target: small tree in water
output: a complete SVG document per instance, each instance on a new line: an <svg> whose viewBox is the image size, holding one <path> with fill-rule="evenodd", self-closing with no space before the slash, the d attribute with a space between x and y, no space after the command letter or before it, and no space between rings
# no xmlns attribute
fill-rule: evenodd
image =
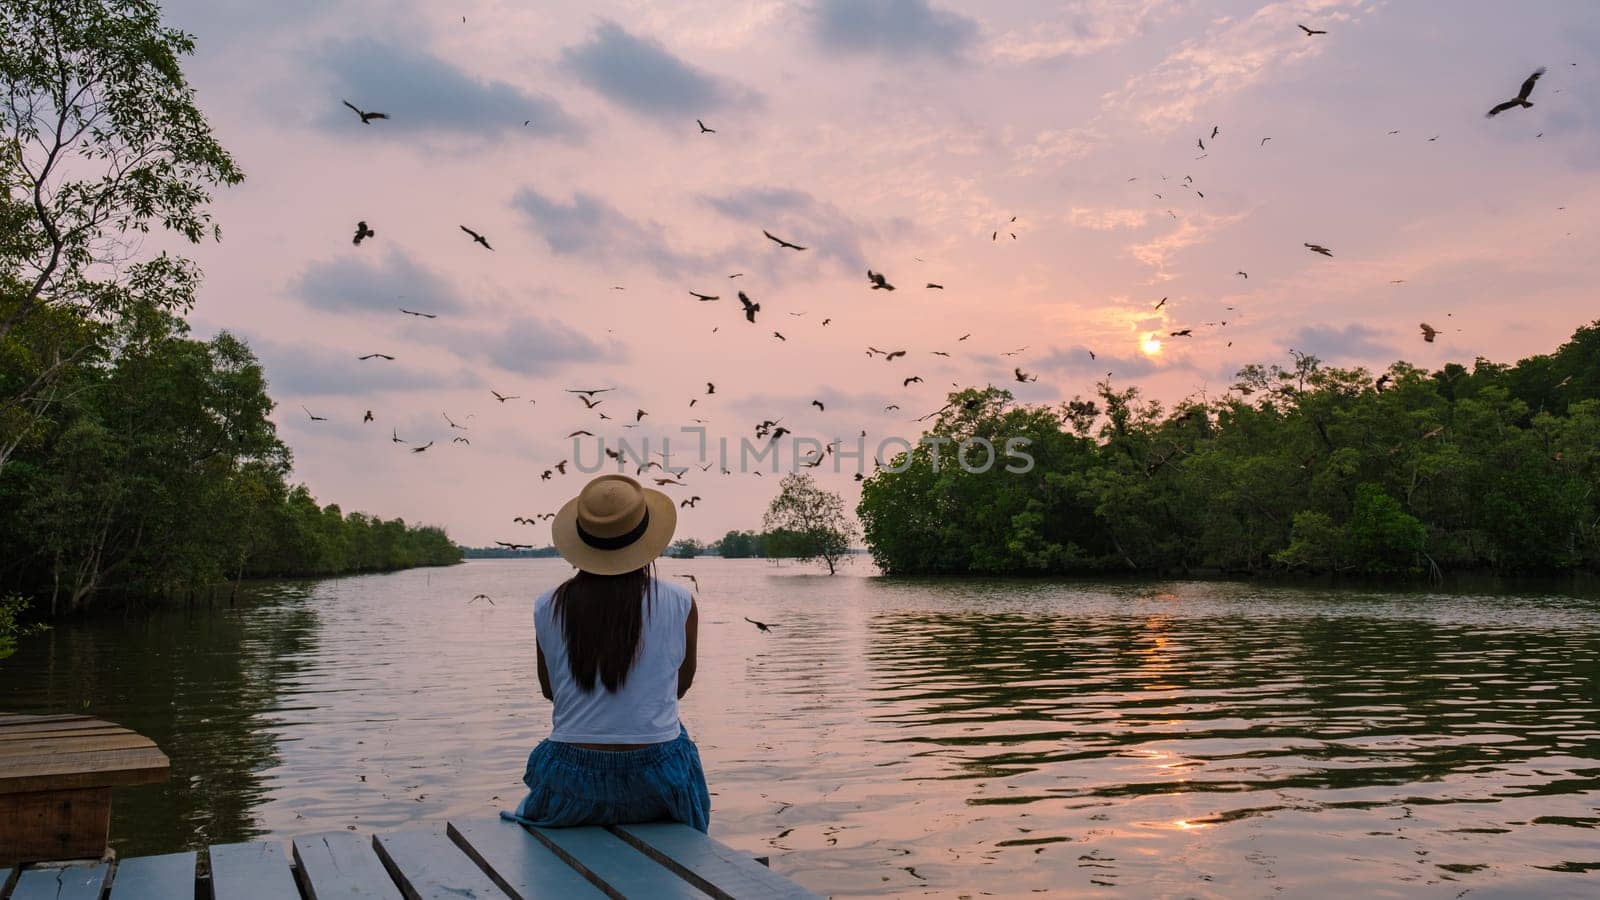
<svg viewBox="0 0 1600 900"><path fill-rule="evenodd" d="M827 565L830 575L835 574L837 564L849 554L851 541L856 531L855 526L845 516L842 499L838 494L821 489L809 475L791 472L782 479L778 496L771 502L764 518L764 527L771 533L784 532L784 555L803 560L821 560Z"/></svg>

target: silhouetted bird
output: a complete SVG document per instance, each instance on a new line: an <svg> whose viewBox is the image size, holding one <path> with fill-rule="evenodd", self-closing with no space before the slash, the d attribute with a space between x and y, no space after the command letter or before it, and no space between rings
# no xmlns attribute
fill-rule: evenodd
<svg viewBox="0 0 1600 900"><path fill-rule="evenodd" d="M754 303L750 299L743 291L738 291L738 298L742 306L744 314L748 322L753 323L756 321L756 314L760 309L759 303Z"/></svg>
<svg viewBox="0 0 1600 900"><path fill-rule="evenodd" d="M408 315L430 319L437 318L437 314L426 313L408 310L400 307L399 311Z"/></svg>
<svg viewBox="0 0 1600 900"><path fill-rule="evenodd" d="M701 120L697 118L696 122L701 133L716 133L716 130L705 126Z"/></svg>
<svg viewBox="0 0 1600 900"><path fill-rule="evenodd" d="M886 281L885 276L881 273L873 271L869 269L867 274L873 290L895 290L894 286Z"/></svg>
<svg viewBox="0 0 1600 900"><path fill-rule="evenodd" d="M762 632L769 632L770 628L774 626L745 617L744 620L754 625Z"/></svg>
<svg viewBox="0 0 1600 900"><path fill-rule="evenodd" d="M1035 381L1037 381L1037 375L1029 375L1021 370L1019 366L1014 369L1014 377L1017 382L1025 383Z"/></svg>
<svg viewBox="0 0 1600 900"><path fill-rule="evenodd" d="M818 400L813 400L810 404L817 407L821 411L825 411L825 407L822 401Z"/></svg>
<svg viewBox="0 0 1600 900"><path fill-rule="evenodd" d="M926 289L944 289L944 285L930 282L926 284Z"/></svg>
<svg viewBox="0 0 1600 900"><path fill-rule="evenodd" d="M1309 243L1305 243L1304 246L1311 251L1331 258L1332 254L1330 249L1319 244Z"/></svg>
<svg viewBox="0 0 1600 900"><path fill-rule="evenodd" d="M367 223L363 220L358 222L356 230L353 239L353 244L359 246L365 238L375 237L375 232L368 227Z"/></svg>
<svg viewBox="0 0 1600 900"><path fill-rule="evenodd" d="M586 430L577 430L567 435L566 438L569 439L581 436L594 436L592 433Z"/></svg>
<svg viewBox="0 0 1600 900"><path fill-rule="evenodd" d="M1309 37L1316 35L1328 33L1325 30L1313 29L1301 24L1296 26L1305 33Z"/></svg>
<svg viewBox="0 0 1600 900"><path fill-rule="evenodd" d="M1514 98L1498 104L1489 110L1485 117L1492 117L1502 112L1515 107L1529 108L1534 105L1528 99L1537 82L1546 70L1543 66L1535 71L1522 83L1518 95Z"/></svg>
<svg viewBox="0 0 1600 900"><path fill-rule="evenodd" d="M380 112L370 112L364 111L352 104L347 100L343 100L343 104L357 114L360 118L362 124L369 124L373 120L381 119L385 120L389 118L387 114Z"/></svg>
<svg viewBox="0 0 1600 900"><path fill-rule="evenodd" d="M778 331L771 332L775 338L781 341L785 341L786 343L786 338Z"/></svg>
<svg viewBox="0 0 1600 900"><path fill-rule="evenodd" d="M783 248L792 249L798 251L802 251L808 248L782 239L763 229L763 235Z"/></svg>
<svg viewBox="0 0 1600 900"><path fill-rule="evenodd" d="M500 541L495 541L495 544L512 551L516 551L524 549L532 549L532 544L522 544Z"/></svg>
<svg viewBox="0 0 1600 900"><path fill-rule="evenodd" d="M372 422L374 419L373 413L370 409L365 412L363 419L363 423Z"/></svg>
<svg viewBox="0 0 1600 900"><path fill-rule="evenodd" d="M1386 388L1387 384L1391 381L1391 377L1388 373L1384 373L1377 378L1375 382L1375 387L1376 391L1381 392Z"/></svg>
<svg viewBox="0 0 1600 900"><path fill-rule="evenodd" d="M363 361L376 358L392 361L396 358L391 355L380 353L371 353L369 354L358 357L358 359Z"/></svg>
<svg viewBox="0 0 1600 900"><path fill-rule="evenodd" d="M420 453L424 452L433 446L434 441L430 441L428 444L411 448L411 452L416 453Z"/></svg>
<svg viewBox="0 0 1600 900"><path fill-rule="evenodd" d="M1420 324L1421 333L1425 342L1432 343L1434 342L1437 334L1440 332L1426 322Z"/></svg>
<svg viewBox="0 0 1600 900"><path fill-rule="evenodd" d="M308 408L302 406L302 409L305 410L311 421L327 421L326 417L322 417L311 413Z"/></svg>
<svg viewBox="0 0 1600 900"><path fill-rule="evenodd" d="M911 376L903 380L903 387L908 386L913 383L920 383L924 380L917 376Z"/></svg>
<svg viewBox="0 0 1600 900"><path fill-rule="evenodd" d="M502 395L491 388L491 393L499 402L503 403L511 399L519 399L520 395Z"/></svg>
<svg viewBox="0 0 1600 900"><path fill-rule="evenodd" d="M715 301L720 299L720 297L716 295L711 295L703 294L689 290L690 295L702 302Z"/></svg>
<svg viewBox="0 0 1600 900"><path fill-rule="evenodd" d="M680 502L680 509L685 507L694 508L701 498L697 495Z"/></svg>
<svg viewBox="0 0 1600 900"><path fill-rule="evenodd" d="M394 443L406 443L403 439L398 438L397 431L396 429L392 429L392 436L391 441Z"/></svg>
<svg viewBox="0 0 1600 900"><path fill-rule="evenodd" d="M480 599L487 601L491 605L495 605L493 600L486 594L479 593L469 600L469 604Z"/></svg>
<svg viewBox="0 0 1600 900"><path fill-rule="evenodd" d="M1154 307L1155 310L1159 310L1164 306L1168 299L1167 297L1163 297Z"/></svg>
<svg viewBox="0 0 1600 900"><path fill-rule="evenodd" d="M1192 335L1192 329L1186 328L1180 330L1169 332L1169 337L1187 337Z"/></svg>
<svg viewBox="0 0 1600 900"><path fill-rule="evenodd" d="M485 237L481 234L463 225L459 226L459 228L471 237L474 242L479 244L489 250L494 250Z"/></svg>

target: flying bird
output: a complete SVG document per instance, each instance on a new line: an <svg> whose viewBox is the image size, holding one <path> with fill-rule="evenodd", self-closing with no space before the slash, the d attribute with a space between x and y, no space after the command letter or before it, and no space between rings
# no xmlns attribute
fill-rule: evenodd
<svg viewBox="0 0 1600 900"><path fill-rule="evenodd" d="M1528 99L1537 82L1546 71L1545 67L1540 67L1529 76L1522 84L1518 94L1515 98L1502 102L1489 110L1485 117L1492 117L1500 113L1515 107L1529 108L1533 106L1532 102Z"/></svg>
<svg viewBox="0 0 1600 900"><path fill-rule="evenodd" d="M1247 272L1241 270L1234 273L1248 280L1249 277Z"/></svg>
<svg viewBox="0 0 1600 900"><path fill-rule="evenodd" d="M776 627L766 623L754 620L744 616L745 621L756 626L760 632L769 632L771 627Z"/></svg>
<svg viewBox="0 0 1600 900"><path fill-rule="evenodd" d="M1264 146L1266 142L1270 141L1272 138L1269 136L1262 138L1258 146Z"/></svg>
<svg viewBox="0 0 1600 900"><path fill-rule="evenodd" d="M1426 322L1420 324L1421 333L1425 342L1432 343L1434 342L1437 334L1440 332Z"/></svg>
<svg viewBox="0 0 1600 900"><path fill-rule="evenodd" d="M1024 383L1037 381L1037 374L1031 375L1024 372L1018 367L1014 367L1014 377L1017 382Z"/></svg>
<svg viewBox="0 0 1600 900"><path fill-rule="evenodd" d="M460 230L469 235L475 243L481 244L484 248L492 251L493 249L483 235L461 224Z"/></svg>
<svg viewBox="0 0 1600 900"><path fill-rule="evenodd" d="M716 130L708 127L701 120L697 118L696 121L698 128L699 126L700 133L716 133Z"/></svg>
<svg viewBox="0 0 1600 900"><path fill-rule="evenodd" d="M394 443L406 443L403 439L398 438L397 431L396 429L392 429L392 436L391 441Z"/></svg>
<svg viewBox="0 0 1600 900"><path fill-rule="evenodd" d="M1219 126L1214 126L1210 136L1214 140L1218 136L1219 132Z"/></svg>
<svg viewBox="0 0 1600 900"><path fill-rule="evenodd" d="M470 446L470 440L462 436L458 436L453 438L452 442L466 444Z"/></svg>
<svg viewBox="0 0 1600 900"><path fill-rule="evenodd" d="M363 423L371 422L375 419L373 413L370 409L366 410L363 419Z"/></svg>
<svg viewBox="0 0 1600 900"><path fill-rule="evenodd" d="M786 339L781 333L777 331L773 331L772 333L775 338L781 341L786 341Z"/></svg>
<svg viewBox="0 0 1600 900"><path fill-rule="evenodd" d="M752 302L748 296L742 291L738 291L738 298L742 306L744 314L748 322L753 323L756 321L756 314L760 309L760 304Z"/></svg>
<svg viewBox="0 0 1600 900"><path fill-rule="evenodd" d="M358 359L362 361L377 358L392 361L396 358L391 355L380 353L372 353L358 357Z"/></svg>
<svg viewBox="0 0 1600 900"><path fill-rule="evenodd" d="M903 387L908 386L913 383L920 383L924 380L917 376L912 376L903 380Z"/></svg>
<svg viewBox="0 0 1600 900"><path fill-rule="evenodd" d="M1375 382L1375 391L1382 392L1390 381L1391 377L1388 373L1384 373L1377 378Z"/></svg>
<svg viewBox="0 0 1600 900"><path fill-rule="evenodd" d="M642 409L636 409L636 414L635 421L636 423L642 420L644 417L648 415L648 412Z"/></svg>
<svg viewBox="0 0 1600 900"><path fill-rule="evenodd" d="M311 421L327 421L326 417L323 417L312 414L308 408L302 406L302 409L305 410Z"/></svg>
<svg viewBox="0 0 1600 900"><path fill-rule="evenodd" d="M818 400L813 400L810 404L817 407L821 411L825 411L825 407L822 401Z"/></svg>
<svg viewBox="0 0 1600 900"><path fill-rule="evenodd" d="M503 403L511 399L519 399L520 395L502 395L491 388L491 393L499 402Z"/></svg>
<svg viewBox="0 0 1600 900"><path fill-rule="evenodd" d="M1325 30L1313 29L1301 24L1296 26L1305 33L1307 37L1328 33Z"/></svg>
<svg viewBox="0 0 1600 900"><path fill-rule="evenodd" d="M1192 335L1192 329L1188 328L1175 331L1169 332L1169 337L1187 337Z"/></svg>
<svg viewBox="0 0 1600 900"><path fill-rule="evenodd" d="M715 301L720 299L720 296L716 295L709 295L700 293L693 291L689 291L690 295L699 301L704 302Z"/></svg>
<svg viewBox="0 0 1600 900"><path fill-rule="evenodd" d="M584 403L586 409L592 409L604 402L603 400L593 400L589 397L580 395L580 401ZM604 413L599 414L604 417Z"/></svg>
<svg viewBox="0 0 1600 900"><path fill-rule="evenodd" d="M381 112L370 112L364 111L352 104L347 100L343 100L343 104L357 114L360 118L362 124L370 124L371 121L377 119L387 120L390 116Z"/></svg>
<svg viewBox="0 0 1600 900"><path fill-rule="evenodd" d="M1332 256L1331 250L1328 248L1319 244L1309 243L1304 243L1304 246L1312 252L1320 254L1328 257Z"/></svg>
<svg viewBox="0 0 1600 900"><path fill-rule="evenodd" d="M409 309L399 308L401 312L408 315L430 319L437 318L437 314L433 314L408 310Z"/></svg>
<svg viewBox="0 0 1600 900"><path fill-rule="evenodd" d="M577 430L567 435L566 438L569 439L584 436L594 436L593 433L586 430Z"/></svg>
<svg viewBox="0 0 1600 900"><path fill-rule="evenodd" d="M798 251L803 251L808 248L782 239L763 229L763 235L783 248L792 249Z"/></svg>
<svg viewBox="0 0 1600 900"><path fill-rule="evenodd" d="M467 430L466 427L454 422L446 413L440 413L446 421L450 428L460 430ZM468 418L471 418L470 414Z"/></svg>
<svg viewBox="0 0 1600 900"><path fill-rule="evenodd" d="M1154 310L1159 310L1164 306L1168 299L1168 297L1164 297L1154 306Z"/></svg>
<svg viewBox="0 0 1600 900"><path fill-rule="evenodd" d="M487 601L491 605L495 605L494 602L487 594L478 593L467 602L470 604L480 599Z"/></svg>
<svg viewBox="0 0 1600 900"><path fill-rule="evenodd" d="M869 269L867 273L872 290L895 290L894 286L887 282L883 273L873 271Z"/></svg>
<svg viewBox="0 0 1600 900"><path fill-rule="evenodd" d="M898 350L896 351L892 351L884 354L885 361L892 361L897 358L905 356L907 352L906 350Z"/></svg>
<svg viewBox="0 0 1600 900"><path fill-rule="evenodd" d="M696 495L680 502L680 508L688 507L689 508L694 508L701 499L698 495Z"/></svg>
<svg viewBox="0 0 1600 900"><path fill-rule="evenodd" d="M416 453L426 452L435 442L431 441L427 444L411 448L411 452Z"/></svg>
<svg viewBox="0 0 1600 900"><path fill-rule="evenodd" d="M358 222L352 243L358 247L365 238L375 237L376 232L368 227L367 223L363 220Z"/></svg>
<svg viewBox="0 0 1600 900"><path fill-rule="evenodd" d="M495 544L512 551L516 551L526 549L532 549L532 545L528 544L522 544L500 541L495 541Z"/></svg>

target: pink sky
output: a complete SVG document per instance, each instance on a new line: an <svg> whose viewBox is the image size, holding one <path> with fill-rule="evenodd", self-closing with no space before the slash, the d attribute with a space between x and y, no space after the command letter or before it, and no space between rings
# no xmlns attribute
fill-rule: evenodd
<svg viewBox="0 0 1600 900"><path fill-rule="evenodd" d="M1342 366L1513 359L1550 349L1595 315L1599 84L1585 49L1600 40L1600 7L1591 2L1421 4L1314 0L1295 2L838 0L436 4L184 2L167 15L200 39L188 71L219 134L249 176L214 204L224 241L194 250L208 277L193 320L200 335L225 327L247 337L265 362L298 479L343 508L445 525L458 540L548 542L548 528L511 525L510 517L554 510L580 487L580 475L540 482L539 472L573 453L568 431L657 438L700 416L735 442L766 417L820 439L919 435L914 417L939 407L951 383L1005 385L1032 403L1086 395L1107 371L1165 401L1224 390L1245 362L1285 362L1292 347ZM705 539L758 524L777 480L711 471L670 492L704 499L680 517L679 534ZM1529 109L1483 118L1539 65L1549 67ZM563 388L612 386L603 423ZM742 286L763 308L755 326L744 321L733 293ZM855 505L856 484L825 466L820 479ZM1195 333L1145 354L1144 337L1183 328ZM393 116L364 127L340 99ZM870 291L865 268L883 271L898 291ZM765 241L762 228L811 248L798 254ZM358 218L378 233L359 248L349 242ZM389 441L390 432L434 448L416 455ZM865 355L867 346L909 351L893 363ZM458 225L485 233L495 252L474 246ZM1444 331L1435 345L1417 337L1419 320ZM621 430L637 407L650 411L643 428ZM433 321L400 315L398 306L440 313ZM1039 375L1037 383L1015 384L1012 365ZM1331 260L1305 251L1304 241L1332 247ZM395 362L354 360L371 351L396 355ZM1329 31L1308 39L1297 22ZM523 397L500 405L489 390Z"/></svg>

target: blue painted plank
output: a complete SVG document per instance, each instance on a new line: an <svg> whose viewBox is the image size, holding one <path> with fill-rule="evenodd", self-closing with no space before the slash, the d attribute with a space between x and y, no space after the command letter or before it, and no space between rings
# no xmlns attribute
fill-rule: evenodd
<svg viewBox="0 0 1600 900"><path fill-rule="evenodd" d="M294 857L310 900L399 900L401 893L376 853L370 838L348 831L340 831L295 838L292 845Z"/></svg>
<svg viewBox="0 0 1600 900"><path fill-rule="evenodd" d="M109 869L105 862L97 861L67 865L48 865L23 869L11 896L12 900L99 900Z"/></svg>
<svg viewBox="0 0 1600 900"><path fill-rule="evenodd" d="M540 841L516 823L497 818L449 823L447 832L451 839L481 867L488 871L499 887L518 900L567 900L599 900L607 896L576 870L565 863Z"/></svg>
<svg viewBox="0 0 1600 900"><path fill-rule="evenodd" d="M116 866L110 896L112 900L178 900L183 897L192 900L196 897L196 852L188 851L157 856L139 857L123 860Z"/></svg>
<svg viewBox="0 0 1600 900"><path fill-rule="evenodd" d="M762 865L749 856L685 825L661 823L617 826L612 831L630 844L714 896L742 900L816 900L818 896Z"/></svg>
<svg viewBox="0 0 1600 900"><path fill-rule="evenodd" d="M14 870L4 867L0 867L0 897L4 897L10 882Z"/></svg>
<svg viewBox="0 0 1600 900"><path fill-rule="evenodd" d="M424 829L375 836L374 843L379 856L407 900L480 900L508 897L441 829Z"/></svg>
<svg viewBox="0 0 1600 900"><path fill-rule="evenodd" d="M211 846L210 852L212 891L214 900L300 900L300 894L291 871L289 860L281 844L276 842L252 842Z"/></svg>
<svg viewBox="0 0 1600 900"><path fill-rule="evenodd" d="M677 898L704 898L711 896L601 827L576 828L536 828L531 830L569 864L606 885L622 897Z"/></svg>

